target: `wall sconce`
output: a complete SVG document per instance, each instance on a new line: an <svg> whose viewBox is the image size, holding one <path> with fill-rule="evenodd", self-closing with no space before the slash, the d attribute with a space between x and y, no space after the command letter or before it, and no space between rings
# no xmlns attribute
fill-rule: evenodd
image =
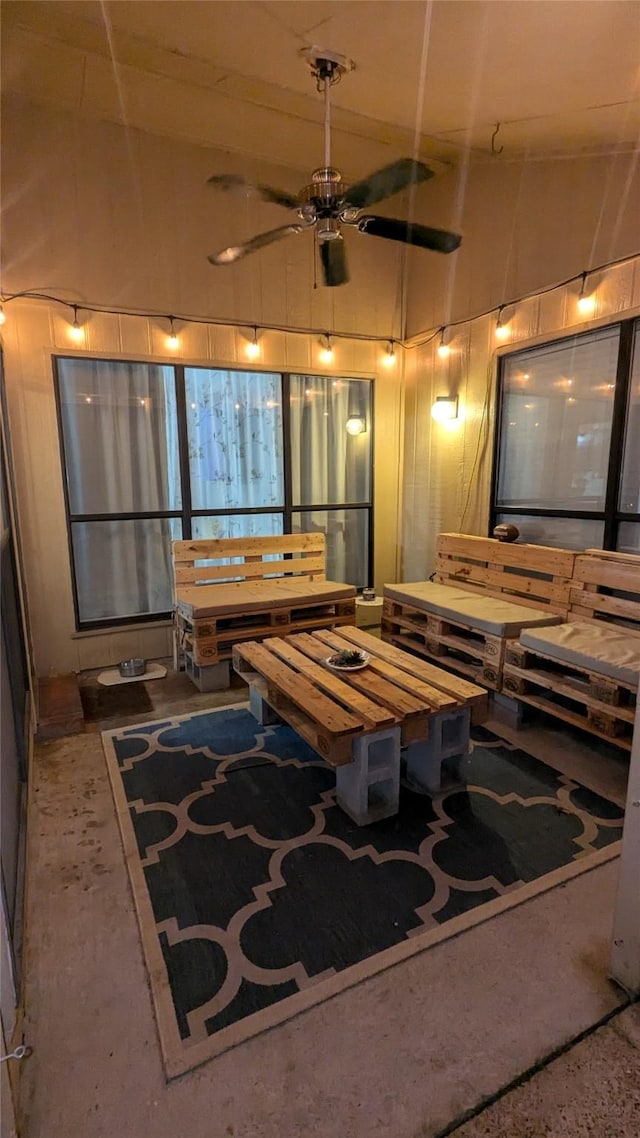
<svg viewBox="0 0 640 1138"><path fill-rule="evenodd" d="M458 418L458 395L454 396L438 396L435 401L432 407L431 412L432 417L438 422L447 422Z"/></svg>
<svg viewBox="0 0 640 1138"><path fill-rule="evenodd" d="M366 420L361 416L355 415L349 417L346 423L346 429L348 434L355 436L364 433L366 430Z"/></svg>

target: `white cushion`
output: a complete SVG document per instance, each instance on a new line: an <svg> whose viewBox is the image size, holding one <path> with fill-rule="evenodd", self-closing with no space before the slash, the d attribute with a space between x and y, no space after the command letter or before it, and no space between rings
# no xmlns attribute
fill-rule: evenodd
<svg viewBox="0 0 640 1138"><path fill-rule="evenodd" d="M573 664L611 678L638 686L640 675L640 638L624 629L603 622L593 623L570 622L549 629L523 632L519 640L522 645L568 664Z"/></svg>
<svg viewBox="0 0 640 1138"><path fill-rule="evenodd" d="M522 629L556 624L563 620L561 616L547 611L528 607L498 597L465 591L456 587L427 581L399 584L384 585L384 596L489 634L500 636L517 636Z"/></svg>

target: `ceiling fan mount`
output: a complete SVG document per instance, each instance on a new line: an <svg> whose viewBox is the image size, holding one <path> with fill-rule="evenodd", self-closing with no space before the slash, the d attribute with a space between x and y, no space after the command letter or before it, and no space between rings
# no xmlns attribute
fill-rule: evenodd
<svg viewBox="0 0 640 1138"><path fill-rule="evenodd" d="M433 176L434 171L416 159L402 158L378 170L359 182L350 185L344 181L341 172L331 165L330 88L356 66L347 56L314 47L306 47L299 52L307 60L320 92L324 92L324 165L313 171L310 182L296 195L259 183L250 183L241 175L225 174L212 176L208 182L226 191L240 190L266 201L296 211L297 220L261 234L240 245L226 247L207 259L214 265L230 264L257 250L285 237L313 229L317 242L325 285L332 287L346 283L349 279L341 225L352 227L364 233L444 253L453 252L462 242L459 235L408 221L363 213L363 209L411 186L415 186Z"/></svg>

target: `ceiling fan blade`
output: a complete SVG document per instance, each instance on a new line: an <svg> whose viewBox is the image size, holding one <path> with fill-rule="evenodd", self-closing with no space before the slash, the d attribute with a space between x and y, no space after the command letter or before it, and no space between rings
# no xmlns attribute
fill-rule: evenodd
<svg viewBox="0 0 640 1138"><path fill-rule="evenodd" d="M303 224L290 224L259 234L242 244L225 248L207 258L212 265L224 265L234 263L248 254L258 250L289 235L299 234L311 226Z"/></svg>
<svg viewBox="0 0 640 1138"><path fill-rule="evenodd" d="M265 201L288 208L297 208L299 203L296 196L260 183L253 183L246 180L242 175L232 174L224 174L222 175L215 175L208 179L208 184L213 185L225 191L242 191L249 196L257 197Z"/></svg>
<svg viewBox="0 0 640 1138"><path fill-rule="evenodd" d="M430 250L442 253L451 253L459 247L462 239L460 235L415 223L409 223L403 220L374 215L364 215L355 223L358 230L372 235L406 243Z"/></svg>
<svg viewBox="0 0 640 1138"><path fill-rule="evenodd" d="M330 287L339 286L349 281L349 274L346 259L346 252L343 239L339 237L331 240L321 242L319 247L325 285Z"/></svg>
<svg viewBox="0 0 640 1138"><path fill-rule="evenodd" d="M350 187L346 195L346 207L363 208L382 200L402 190L411 184L418 184L432 177L434 172L423 163L409 158L403 158L373 173L363 180Z"/></svg>

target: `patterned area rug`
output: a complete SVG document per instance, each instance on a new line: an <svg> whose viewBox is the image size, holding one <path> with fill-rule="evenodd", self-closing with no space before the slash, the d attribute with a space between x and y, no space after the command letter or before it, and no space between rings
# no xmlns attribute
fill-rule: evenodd
<svg viewBox="0 0 640 1138"><path fill-rule="evenodd" d="M621 833L623 810L482 728L474 728L472 750L461 773L466 781L435 799L403 785L398 816L360 829L335 804L335 775L293 730L285 726L261 727L244 705L102 733L139 920L167 1074L171 1078L391 965L613 856Z"/></svg>

